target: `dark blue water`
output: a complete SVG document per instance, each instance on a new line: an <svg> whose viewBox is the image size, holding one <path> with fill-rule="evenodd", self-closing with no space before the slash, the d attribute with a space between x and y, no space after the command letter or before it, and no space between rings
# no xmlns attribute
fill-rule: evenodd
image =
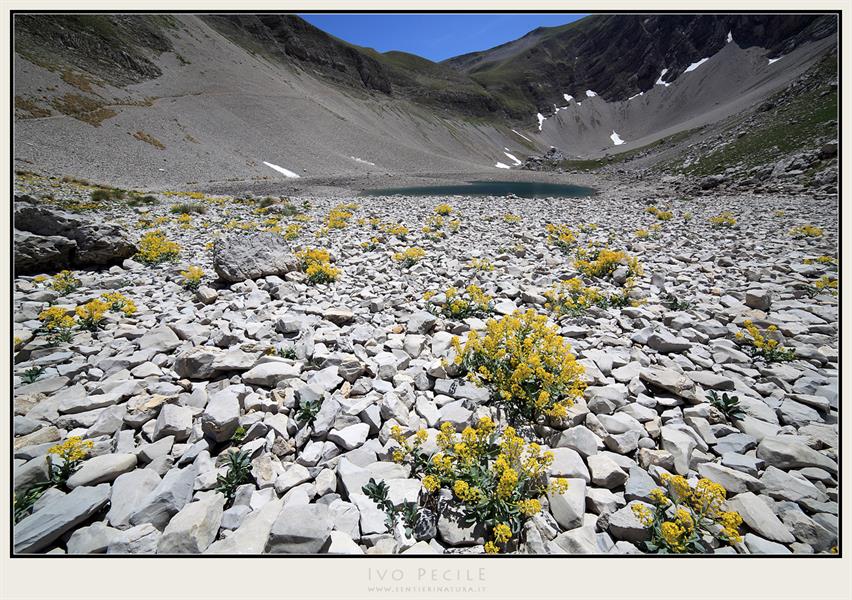
<svg viewBox="0 0 852 600"><path fill-rule="evenodd" d="M538 182L496 181L473 181L464 183L440 185L387 188L364 191L368 195L398 195L421 196L469 195L492 196L507 196L511 194L524 198L560 197L575 198L590 196L596 192L593 188L567 184L559 184Z"/></svg>

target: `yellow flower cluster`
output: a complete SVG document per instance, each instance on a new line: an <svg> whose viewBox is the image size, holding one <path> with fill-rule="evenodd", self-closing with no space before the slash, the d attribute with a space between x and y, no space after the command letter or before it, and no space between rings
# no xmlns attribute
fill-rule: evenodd
<svg viewBox="0 0 852 600"><path fill-rule="evenodd" d="M547 243L557 247L566 252L572 250L577 241L576 236L568 226L563 224L558 225L549 223L545 227L547 235Z"/></svg>
<svg viewBox="0 0 852 600"><path fill-rule="evenodd" d="M824 234L822 228L809 224L794 227L789 231L789 235L795 238L816 237L820 237Z"/></svg>
<svg viewBox="0 0 852 600"><path fill-rule="evenodd" d="M497 553L511 541L515 533L520 531L523 520L539 513L542 508L540 497L549 492L564 493L568 482L560 477L548 483L547 472L554 459L553 452L545 451L536 443L528 443L509 426L500 432L491 417L482 417L475 426L466 426L461 433L457 433L453 424L448 422L441 423L436 439L439 451L429 458L422 453L422 445L428 437L423 429L407 437L399 426L393 426L389 434L400 446L392 455L396 462L410 463L415 470L422 468L425 472L421 482L424 490L430 494L444 487L449 489L468 517L491 528L490 553Z"/></svg>
<svg viewBox="0 0 852 600"><path fill-rule="evenodd" d="M176 242L169 240L161 230L155 230L145 233L141 238L138 246L139 250L136 258L148 264L157 264L176 259L180 251L180 245Z"/></svg>
<svg viewBox="0 0 852 600"><path fill-rule="evenodd" d="M654 521L654 513L647 505L639 503L631 505L631 509L634 515L640 523L646 527L650 527Z"/></svg>
<svg viewBox="0 0 852 600"><path fill-rule="evenodd" d="M585 286L580 278L575 277L558 283L543 293L546 299L545 308L557 317L565 315L577 316L594 306L605 306L607 301L606 296L596 287Z"/></svg>
<svg viewBox="0 0 852 600"><path fill-rule="evenodd" d="M91 440L84 441L80 436L71 436L63 444L54 445L48 450L48 454L56 456L66 463L75 463L85 459L90 449L95 445Z"/></svg>
<svg viewBox="0 0 852 600"><path fill-rule="evenodd" d="M52 289L63 295L70 293L77 289L80 285L80 280L76 278L72 272L68 270L62 270L53 276L50 285Z"/></svg>
<svg viewBox="0 0 852 600"><path fill-rule="evenodd" d="M495 268L493 263L490 260L481 258L474 258L470 261L469 265L473 270L483 272L489 272L494 271Z"/></svg>
<svg viewBox="0 0 852 600"><path fill-rule="evenodd" d="M661 228L661 224L654 224L647 229L641 228L635 232L635 236L640 239L657 238Z"/></svg>
<svg viewBox="0 0 852 600"><path fill-rule="evenodd" d="M80 322L80 324L84 329L95 330L103 327L106 312L111 308L107 303L99 299L95 299L81 306L76 307L75 312Z"/></svg>
<svg viewBox="0 0 852 600"><path fill-rule="evenodd" d="M300 262L301 268L311 283L329 283L336 280L342 271L330 265L330 255L327 250L319 248L308 248L304 250L296 252L295 255Z"/></svg>
<svg viewBox="0 0 852 600"><path fill-rule="evenodd" d="M732 213L728 211L722 211L717 215L709 219L710 224L714 227L718 228L723 227L731 227L736 225L736 219Z"/></svg>
<svg viewBox="0 0 852 600"><path fill-rule="evenodd" d="M463 290L453 287L447 289L444 293L445 298L444 302L439 304L439 311L443 316L453 319L462 319L473 316L484 316L492 312L492 300L478 285L470 284ZM429 300L437 294L432 291L424 293L424 300Z"/></svg>
<svg viewBox="0 0 852 600"><path fill-rule="evenodd" d="M448 216L453 212L453 208L447 203L443 203L435 206L435 213L442 216Z"/></svg>
<svg viewBox="0 0 852 600"><path fill-rule="evenodd" d="M426 219L426 224L422 227L421 231L428 236L434 239L442 239L446 237L446 235L442 230L445 224L444 217L439 214L431 216Z"/></svg>
<svg viewBox="0 0 852 600"><path fill-rule="evenodd" d="M425 475L422 480L422 485L425 490L430 493L437 491L440 487L440 480L437 476L433 475Z"/></svg>
<svg viewBox="0 0 852 600"><path fill-rule="evenodd" d="M126 316L131 316L137 312L137 308L133 300L118 292L109 292L102 294L101 298L109 305L109 310L116 312L121 312Z"/></svg>
<svg viewBox="0 0 852 600"><path fill-rule="evenodd" d="M827 275L823 275L818 279L814 282L814 286L817 290L822 291L828 291L832 294L836 296L838 287L838 282L837 278L831 277Z"/></svg>
<svg viewBox="0 0 852 600"><path fill-rule="evenodd" d="M507 213L503 215L503 221L508 224L518 224L522 220L520 216L512 213Z"/></svg>
<svg viewBox="0 0 852 600"><path fill-rule="evenodd" d="M588 248L582 248L577 251L574 265L577 270L590 277L605 278L610 277L619 266L625 266L628 271L628 279L626 285L631 286L634 278L643 274L643 269L637 258L622 251L612 250L606 247L602 248L592 247Z"/></svg>
<svg viewBox="0 0 852 600"><path fill-rule="evenodd" d="M162 194L169 197L174 196L179 196L186 197L191 199L200 200L204 200L205 198L204 194L200 192L194 191L166 191Z"/></svg>
<svg viewBox="0 0 852 600"><path fill-rule="evenodd" d="M703 547L699 543L701 531L730 543L742 541L738 530L743 521L739 513L723 510L726 494L724 487L706 478L700 479L693 489L683 476L664 473L660 477L665 488L653 489L649 497L657 509L653 511L643 504L634 504L631 509L639 521L652 530L652 540L646 545L653 551L664 551L677 553L700 552Z"/></svg>
<svg viewBox="0 0 852 600"><path fill-rule="evenodd" d="M530 310L525 312L518 311L499 320L489 318L484 337L471 329L463 347L458 338L453 338L453 346L457 352L456 363L466 369L470 380L491 389L492 401L506 408L511 418L522 417L534 422L542 415L558 419L566 416L567 410L582 393L585 387L582 377L584 370L571 352L570 345L557 333L557 329L548 325L546 317Z"/></svg>
<svg viewBox="0 0 852 600"><path fill-rule="evenodd" d="M393 254L392 259L397 262L401 262L402 266L407 268L412 266L424 257L426 253L422 248L415 246Z"/></svg>
<svg viewBox="0 0 852 600"><path fill-rule="evenodd" d="M67 313L65 309L59 306L52 306L42 311L38 317L42 323L42 327L49 332L56 332L73 328L76 324L74 318Z"/></svg>
<svg viewBox="0 0 852 600"><path fill-rule="evenodd" d="M187 289L193 290L199 287L204 276L204 270L197 266L190 266L187 270L179 272L184 281L183 284Z"/></svg>
<svg viewBox="0 0 852 600"><path fill-rule="evenodd" d="M384 232L389 235L396 237L402 241L406 240L409 230L406 226L399 224L387 226L384 230Z"/></svg>
<svg viewBox="0 0 852 600"><path fill-rule="evenodd" d="M746 342L744 348L754 357L760 357L769 362L788 361L795 358L795 350L786 348L777 340L764 334L775 334L778 328L774 325L769 325L763 333L750 319L743 322L745 329L740 331L735 334L736 340Z"/></svg>
<svg viewBox="0 0 852 600"><path fill-rule="evenodd" d="M687 544L694 533L695 529L694 521L689 512L684 509L677 509L673 521L664 521L660 527L660 533L663 540L670 550L677 553L682 553L687 551Z"/></svg>
<svg viewBox="0 0 852 600"><path fill-rule="evenodd" d="M655 216L662 221L670 221L673 217L673 213L670 211L664 211L654 206L649 206L651 207L646 208L646 212Z"/></svg>
<svg viewBox="0 0 852 600"><path fill-rule="evenodd" d="M511 529L507 524L503 523L498 523L493 529L492 533L494 540L497 544L504 544L508 542L512 537L512 533Z"/></svg>
<svg viewBox="0 0 852 600"><path fill-rule="evenodd" d="M803 263L808 265L815 264L831 265L836 264L836 258L826 255L822 255L817 257L811 258L804 258Z"/></svg>
<svg viewBox="0 0 852 600"><path fill-rule="evenodd" d="M401 463L410 458L418 454L421 446L427 439L428 435L425 430L418 430L411 439L407 438L399 425L392 425L390 432L390 437L399 444L399 448L394 451L392 457L394 462Z"/></svg>
<svg viewBox="0 0 852 600"><path fill-rule="evenodd" d="M720 514L716 522L723 527L722 533L729 542L734 543L742 542L742 537L739 532L739 528L743 521L742 517L736 511L728 511Z"/></svg>
<svg viewBox="0 0 852 600"><path fill-rule="evenodd" d="M348 203L344 204L340 204L332 208L326 217L325 226L328 229L343 229L347 227L349 221L353 215L353 211L357 209L359 205L352 203Z"/></svg>
<svg viewBox="0 0 852 600"><path fill-rule="evenodd" d="M299 223L292 223L287 225L284 231L283 235L284 239L290 241L294 240L298 238L301 232L303 226Z"/></svg>
<svg viewBox="0 0 852 600"><path fill-rule="evenodd" d="M383 241L381 237L373 236L368 240L360 243L360 247L366 252L372 251L378 248Z"/></svg>
<svg viewBox="0 0 852 600"><path fill-rule="evenodd" d="M326 263L330 262L330 254L326 249L318 248L307 248L295 253L296 258L300 261L301 268L304 272L311 264L322 263Z"/></svg>

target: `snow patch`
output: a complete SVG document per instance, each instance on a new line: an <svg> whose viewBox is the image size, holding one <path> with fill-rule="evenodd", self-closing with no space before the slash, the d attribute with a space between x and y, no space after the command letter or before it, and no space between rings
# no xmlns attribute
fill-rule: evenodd
<svg viewBox="0 0 852 600"><path fill-rule="evenodd" d="M573 100L573 96L572 96L568 94L563 94L563 96L566 102L571 102L569 101Z"/></svg>
<svg viewBox="0 0 852 600"><path fill-rule="evenodd" d="M703 64L705 62L709 60L709 56L708 58L703 58L700 60L696 62L691 64L685 69L685 73L693 71Z"/></svg>
<svg viewBox="0 0 852 600"><path fill-rule="evenodd" d="M277 165L264 161L263 164L279 172L285 176L289 178L299 178L301 176L289 170Z"/></svg>
<svg viewBox="0 0 852 600"><path fill-rule="evenodd" d="M610 137L614 145L619 146L617 145L621 145L625 143L615 131L613 129L613 131Z"/></svg>
<svg viewBox="0 0 852 600"><path fill-rule="evenodd" d="M538 130L541 131L542 129L543 124L546 119L541 113L537 113L538 125Z"/></svg>
<svg viewBox="0 0 852 600"><path fill-rule="evenodd" d="M586 90L585 95L590 98L595 97L598 95L593 91L591 90Z"/></svg>
<svg viewBox="0 0 852 600"><path fill-rule="evenodd" d="M629 101L637 97L645 95L644 94L644 92L641 92L640 90L640 92L631 96L626 100Z"/></svg>
<svg viewBox="0 0 852 600"><path fill-rule="evenodd" d="M517 131L513 129L512 128L512 132L513 132L524 139L528 141L532 142L532 140Z"/></svg>
<svg viewBox="0 0 852 600"><path fill-rule="evenodd" d="M732 33L730 30L727 35L727 43L731 43L733 40Z"/></svg>
<svg viewBox="0 0 852 600"><path fill-rule="evenodd" d="M504 150L504 154L510 159L514 162L515 166L520 165L523 163L512 154Z"/></svg>
<svg viewBox="0 0 852 600"><path fill-rule="evenodd" d="M373 166L375 166L375 163L359 158L354 156L350 156L351 159L357 162Z"/></svg>
<svg viewBox="0 0 852 600"><path fill-rule="evenodd" d="M501 162L497 162L494 166L497 168L505 169L509 169L511 168L507 165Z"/></svg>
<svg viewBox="0 0 852 600"><path fill-rule="evenodd" d="M782 59L783 57L784 56L780 56L778 57L773 59L771 58L768 59L768 64L770 65Z"/></svg>
<svg viewBox="0 0 852 600"><path fill-rule="evenodd" d="M671 84L664 81L663 82L663 78L668 71L668 69L664 68L661 73L658 79L655 83L655 85L662 85L666 87L670 86Z"/></svg>

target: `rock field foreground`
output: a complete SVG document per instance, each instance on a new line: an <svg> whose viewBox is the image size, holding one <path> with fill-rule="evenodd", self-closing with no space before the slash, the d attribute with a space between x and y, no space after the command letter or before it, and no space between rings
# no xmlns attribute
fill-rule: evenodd
<svg viewBox="0 0 852 600"><path fill-rule="evenodd" d="M289 249L326 248L341 276L334 283L311 285L288 253L272 258L282 233L256 235L275 209L252 201L157 196L160 203L133 208L117 201L80 214L99 223L113 220L139 238L145 218L181 246L178 261L149 266L130 258L100 271L72 267L80 287L62 296L40 277L15 277L14 487L20 493L48 479L47 450L76 435L93 444L66 486L49 487L13 529L17 553L257 553L430 554L483 552L486 536L442 510L431 527L386 530L385 515L362 489L371 478L388 483L391 503L415 502L426 493L408 467L394 462L394 424L406 435L427 428L432 452L439 424L449 421L458 432L485 416L506 424L488 403L488 391L464 380L453 366L452 337L485 328L485 319L450 320L427 310L447 288L476 284L492 298L495 318L528 308L547 315L544 292L556 282L578 276L570 256L547 242L546 224L568 224L582 247L594 241L636 256L644 269L631 294L636 306L598 308L553 320L583 366L588 387L563 420L537 426L530 434L554 453L550 476L567 478L567 491L541 497L542 511L526 521L511 551L536 554L638 554L650 534L631 507L649 500L663 473L710 479L726 487L728 508L742 515L742 540L729 546L712 543L709 551L729 553L829 553L838 545L838 299L830 291L812 287L824 275L836 276L836 266L805 259L837 255L837 198L709 195L680 199L637 186L617 186L586 199L291 197L292 206L311 217ZM114 290L134 301L136 313L109 312L103 330L75 331L71 341L49 344L38 316L51 304L73 309ZM763 330L774 324L782 344L796 352L792 362L765 363L746 354L736 336L748 319ZM264 270L263 255L279 262L278 274L231 283L217 282L212 243L220 235L229 240L232 261ZM250 455L250 481L239 486L232 501L216 490L230 450L239 447ZM49 191L59 201L89 198L85 188L25 179L17 189L38 198ZM356 203L346 227L314 237L335 204ZM738 397L741 413L729 418L709 404L710 390ZM451 205L440 239L421 231L441 201ZM373 250L361 246L379 234L369 219L410 229L405 241L386 233ZM203 204L207 211L182 222L169 209L179 201ZM192 265L204 270L202 285L196 292L183 287L180 273ZM417 246L426 252L420 261L406 268L392 254ZM823 228L821 237L792 238L788 230L807 223ZM727 209L737 225L715 229L707 220ZM310 402L321 408L308 425L296 409ZM673 212L665 222L644 210L651 205ZM618 289L611 281L584 280L605 290ZM659 224L645 239L634 232ZM298 221L282 215L281 230Z"/></svg>

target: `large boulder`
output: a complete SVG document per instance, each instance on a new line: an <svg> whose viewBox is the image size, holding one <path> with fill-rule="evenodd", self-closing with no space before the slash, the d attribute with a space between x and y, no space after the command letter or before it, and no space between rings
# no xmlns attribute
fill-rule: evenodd
<svg viewBox="0 0 852 600"><path fill-rule="evenodd" d="M39 204L30 196L15 196L14 225L16 230L15 257L15 271L19 274L53 271L69 267L102 266L119 263L137 253L137 248L130 240L129 233L117 224L94 220L82 215L73 214L54 207Z"/></svg>
<svg viewBox="0 0 852 600"><path fill-rule="evenodd" d="M271 233L254 233L249 235L241 234L232 234L216 241L213 250L214 268L220 279L226 282L237 282L274 275L281 276L298 269L298 263L288 245L282 236Z"/></svg>
<svg viewBox="0 0 852 600"><path fill-rule="evenodd" d="M60 266L67 266L71 264L72 258L77 247L76 242L60 236L41 236L25 231L14 229L15 272L21 274L37 273L50 270Z"/></svg>

